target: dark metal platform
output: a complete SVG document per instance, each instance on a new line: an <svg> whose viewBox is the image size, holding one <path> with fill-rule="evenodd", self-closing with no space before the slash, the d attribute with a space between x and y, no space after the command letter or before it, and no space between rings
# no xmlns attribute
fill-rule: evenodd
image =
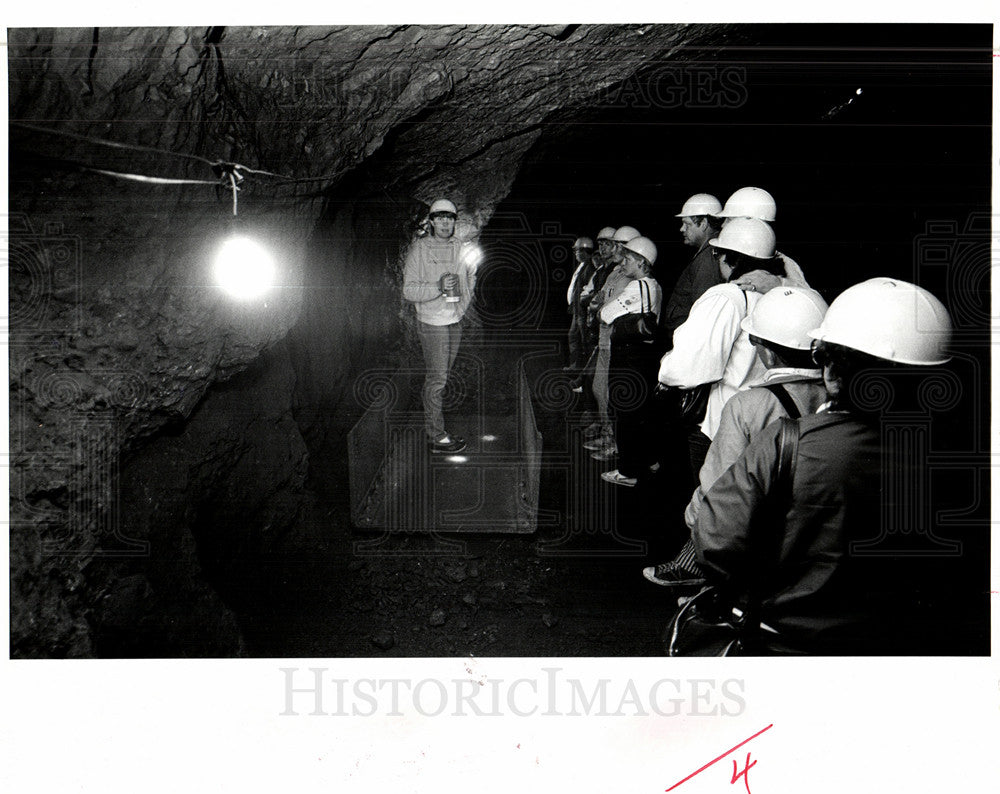
<svg viewBox="0 0 1000 794"><path fill-rule="evenodd" d="M451 400L445 400L450 430L468 441L466 449L455 455L432 454L428 447L419 400L423 372L413 368L375 376L370 384L360 384L371 404L348 435L352 521L357 529L381 529L394 532L437 532L532 533L536 529L542 447L523 366L518 362L508 402L515 409L504 413L486 413L491 391L505 384L475 356L466 358L455 374Z"/></svg>

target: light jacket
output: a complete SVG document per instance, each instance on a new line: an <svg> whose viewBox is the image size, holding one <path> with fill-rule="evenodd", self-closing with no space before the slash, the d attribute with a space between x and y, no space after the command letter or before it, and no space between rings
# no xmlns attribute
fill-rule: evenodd
<svg viewBox="0 0 1000 794"><path fill-rule="evenodd" d="M815 413L826 399L826 390L823 383L821 369L779 368L768 369L761 381L746 391L739 392L728 401L723 408L718 428L699 474L699 482L685 511L685 522L690 529L694 527L704 495L714 483L739 457L751 442L762 430L773 422L788 415L780 400L765 386L782 384L803 417Z"/></svg>
<svg viewBox="0 0 1000 794"><path fill-rule="evenodd" d="M712 383L704 421L700 425L701 432L711 439L716 435L724 404L739 391L749 388L750 384L763 376L766 370L749 341L749 334L740 327L741 322L761 298L758 292L745 292L734 284L728 283L712 287L694 303L686 321L675 330L672 349L662 357L658 377L660 384L689 389L704 383Z"/></svg>
<svg viewBox="0 0 1000 794"><path fill-rule="evenodd" d="M403 283L403 298L414 304L418 321L438 326L455 324L461 320L470 305L476 281L476 269L468 264L463 257L465 245L454 236L443 240L430 235L415 240L407 252L404 266ZM449 302L445 300L440 288L440 278L447 273L455 273L459 278L459 302Z"/></svg>
<svg viewBox="0 0 1000 794"><path fill-rule="evenodd" d="M611 270L599 291L593 297L588 310L595 312L600 320L600 312L603 307L618 296L633 279L626 273L623 265L619 264ZM598 325L598 348L610 351L611 328L609 324L602 321Z"/></svg>
<svg viewBox="0 0 1000 794"><path fill-rule="evenodd" d="M662 290L658 282L651 275L638 280L633 280L626 284L622 291L603 305L600 311L600 318L603 324L612 325L616 319L628 313L642 313L650 310L659 318L660 309L662 300ZM644 284L640 288L640 281Z"/></svg>

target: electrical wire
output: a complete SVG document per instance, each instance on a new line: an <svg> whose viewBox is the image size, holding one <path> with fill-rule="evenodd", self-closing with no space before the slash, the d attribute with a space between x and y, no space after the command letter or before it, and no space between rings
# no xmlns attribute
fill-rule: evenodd
<svg viewBox="0 0 1000 794"><path fill-rule="evenodd" d="M155 177L137 174L119 172L83 166L83 170L128 180L154 184L172 185L183 184L199 184L218 185L218 180L179 179L171 178Z"/></svg>
<svg viewBox="0 0 1000 794"><path fill-rule="evenodd" d="M227 171L231 169L257 175L271 177L287 183L303 183L331 181L337 178L340 174L330 174L313 177L292 177L261 169L255 169L241 164L218 160L214 161L201 156L167 150L136 144L127 144L39 126L14 120L9 126L75 139L113 148L155 153L203 162L215 168L222 168ZM150 177L141 181L154 181L159 178ZM157 182L161 184L168 184L168 182Z"/></svg>
<svg viewBox="0 0 1000 794"><path fill-rule="evenodd" d="M181 152L177 152L135 144L127 144L83 135L66 131L38 126L18 121L12 121L9 126L17 127L33 131L51 134L89 142L113 148L149 152L190 159L206 163L210 165L215 164L210 160L200 156Z"/></svg>

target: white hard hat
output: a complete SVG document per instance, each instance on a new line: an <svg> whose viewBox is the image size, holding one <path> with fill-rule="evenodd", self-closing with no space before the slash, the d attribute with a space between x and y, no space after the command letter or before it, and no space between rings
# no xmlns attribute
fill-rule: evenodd
<svg viewBox="0 0 1000 794"><path fill-rule="evenodd" d="M705 193L700 193L692 196L685 202L680 213L674 216L678 218L701 216L705 215L718 216L722 209L722 205L718 198L713 195Z"/></svg>
<svg viewBox="0 0 1000 794"><path fill-rule="evenodd" d="M919 365L945 364L950 359L945 350L951 339L951 320L945 307L934 295L919 286L895 279L879 277L852 286L839 295L830 306L822 323L808 334L811 338L847 347L878 358L902 364Z"/></svg>
<svg viewBox="0 0 1000 794"><path fill-rule="evenodd" d="M776 218L776 204L770 193L762 188L754 187L743 187L733 193L726 202L724 208L718 213L718 217L727 218L755 218L763 221L774 222Z"/></svg>
<svg viewBox="0 0 1000 794"><path fill-rule="evenodd" d="M723 227L718 237L708 241L711 246L736 252L758 259L769 259L774 257L775 253L776 240L774 232L768 224L761 220L741 217L735 218Z"/></svg>
<svg viewBox="0 0 1000 794"><path fill-rule="evenodd" d="M604 240L613 240L616 231L614 227L605 227L600 230L597 236L597 241Z"/></svg>
<svg viewBox="0 0 1000 794"><path fill-rule="evenodd" d="M784 347L801 350L810 350L812 339L808 334L822 323L828 306L824 299L814 290L801 287L790 286L774 288L763 295L751 313L741 323L742 329L751 335Z"/></svg>
<svg viewBox="0 0 1000 794"><path fill-rule="evenodd" d="M633 227L629 226L622 226L613 234L613 240L622 243L626 243L640 236L639 231Z"/></svg>
<svg viewBox="0 0 1000 794"><path fill-rule="evenodd" d="M653 241L645 237L639 236L629 241L625 244L625 248L640 255L651 265L655 264L657 256L657 249Z"/></svg>
<svg viewBox="0 0 1000 794"><path fill-rule="evenodd" d="M440 212L446 212L456 216L457 218L457 209L454 203L447 199L438 199L433 202L431 206L428 214L433 215Z"/></svg>
<svg viewBox="0 0 1000 794"><path fill-rule="evenodd" d="M573 247L575 249L593 249L594 245L593 241L588 237L580 237L575 240Z"/></svg>

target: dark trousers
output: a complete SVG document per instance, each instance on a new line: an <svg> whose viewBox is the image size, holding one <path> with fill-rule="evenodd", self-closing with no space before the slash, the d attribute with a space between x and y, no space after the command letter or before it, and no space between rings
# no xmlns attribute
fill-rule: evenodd
<svg viewBox="0 0 1000 794"><path fill-rule="evenodd" d="M650 465L659 459L660 436L653 396L657 381L660 353L655 345L643 343L612 347L608 388L610 412L616 426L616 439L619 453L618 470L624 476L637 478L648 474Z"/></svg>
<svg viewBox="0 0 1000 794"><path fill-rule="evenodd" d="M589 351L586 338L586 332L583 319L579 313L573 312L571 322L567 335L568 355L568 365L578 369L584 366Z"/></svg>

